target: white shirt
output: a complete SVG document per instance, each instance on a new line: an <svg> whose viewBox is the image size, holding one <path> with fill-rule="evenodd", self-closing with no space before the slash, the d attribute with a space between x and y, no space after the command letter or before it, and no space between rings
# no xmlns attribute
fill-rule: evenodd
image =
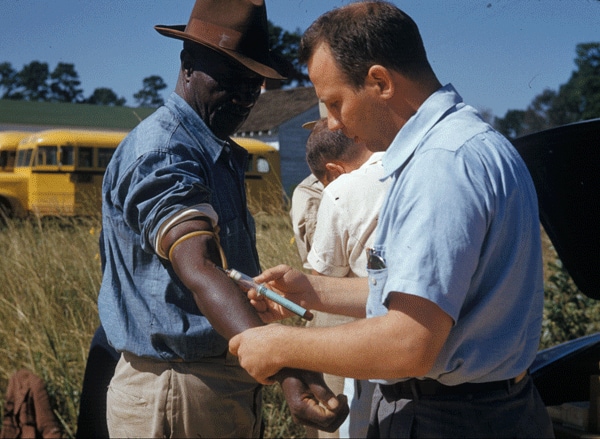
<svg viewBox="0 0 600 439"><path fill-rule="evenodd" d="M379 216L379 211L386 193L389 181L384 182L380 181L384 171L381 161L384 152L378 152L373 154L360 168L340 176L324 189L317 217L317 224L313 240L313 245L308 256L308 261L312 268L323 275L338 277L367 277L365 249L372 244Z"/></svg>

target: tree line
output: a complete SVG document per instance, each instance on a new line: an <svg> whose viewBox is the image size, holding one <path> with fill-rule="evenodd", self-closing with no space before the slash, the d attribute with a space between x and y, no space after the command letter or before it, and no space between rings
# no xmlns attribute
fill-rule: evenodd
<svg viewBox="0 0 600 439"><path fill-rule="evenodd" d="M494 117L494 127L511 139L521 136L557 126L600 117L600 42L580 43L576 47L575 69L566 83L560 86L558 90L547 89L535 97L525 110L512 109L507 111L503 118Z"/></svg>
<svg viewBox="0 0 600 439"><path fill-rule="evenodd" d="M80 79L73 63L59 62L51 72L48 63L35 60L25 65L20 71L15 70L9 62L0 63L0 99L53 102L74 103L85 103L99 105L124 106L127 99L118 96L113 90L107 87L96 88L89 97L84 97ZM134 96L136 103L140 106L158 107L164 102L159 92L167 87L163 80L160 76L153 75L143 79L143 86Z"/></svg>
<svg viewBox="0 0 600 439"><path fill-rule="evenodd" d="M0 62L0 99L53 102L76 103L83 103L99 105L122 106L126 104L126 99L117 95L111 88L105 87L96 88L90 96L84 97L80 79L73 63L59 62L51 72L48 63L37 60L25 65L21 70L15 70L10 62ZM300 31L290 32L269 22L269 38L273 55L280 65L280 70L284 72L288 78L283 85L306 85L309 81L305 68L298 63L298 51L301 35ZM165 103L160 93L168 86L159 75L152 75L143 79L141 89L133 95L135 103L141 107L157 107Z"/></svg>

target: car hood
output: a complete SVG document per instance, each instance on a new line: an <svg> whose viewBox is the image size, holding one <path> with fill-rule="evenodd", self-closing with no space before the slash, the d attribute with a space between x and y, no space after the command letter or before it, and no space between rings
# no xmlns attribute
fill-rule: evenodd
<svg viewBox="0 0 600 439"><path fill-rule="evenodd" d="M594 299L600 299L600 203L598 199L600 192L600 118L550 129L518 138L512 142L524 160L531 174L538 195L540 219L564 266L581 292Z"/></svg>

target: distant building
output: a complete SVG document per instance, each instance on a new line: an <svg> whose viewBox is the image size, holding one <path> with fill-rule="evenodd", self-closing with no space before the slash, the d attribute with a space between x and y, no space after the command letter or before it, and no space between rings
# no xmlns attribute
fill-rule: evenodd
<svg viewBox="0 0 600 439"><path fill-rule="evenodd" d="M234 136L255 138L275 147L280 150L282 182L284 188L289 195L295 186L310 172L305 159L305 146L310 131L301 127L305 123L319 118L319 109L318 100L313 87L299 87L297 88L270 90L264 91L259 98L254 108L245 122Z"/></svg>

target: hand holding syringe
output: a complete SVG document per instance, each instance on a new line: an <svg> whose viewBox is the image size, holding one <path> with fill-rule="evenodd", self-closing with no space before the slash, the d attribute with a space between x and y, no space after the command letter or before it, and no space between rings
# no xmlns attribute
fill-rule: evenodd
<svg viewBox="0 0 600 439"><path fill-rule="evenodd" d="M229 277L239 284L248 289L254 288L258 293L277 303L292 312L309 321L313 319L313 314L309 311L269 289L266 286L256 283L251 277L233 269L224 270Z"/></svg>

